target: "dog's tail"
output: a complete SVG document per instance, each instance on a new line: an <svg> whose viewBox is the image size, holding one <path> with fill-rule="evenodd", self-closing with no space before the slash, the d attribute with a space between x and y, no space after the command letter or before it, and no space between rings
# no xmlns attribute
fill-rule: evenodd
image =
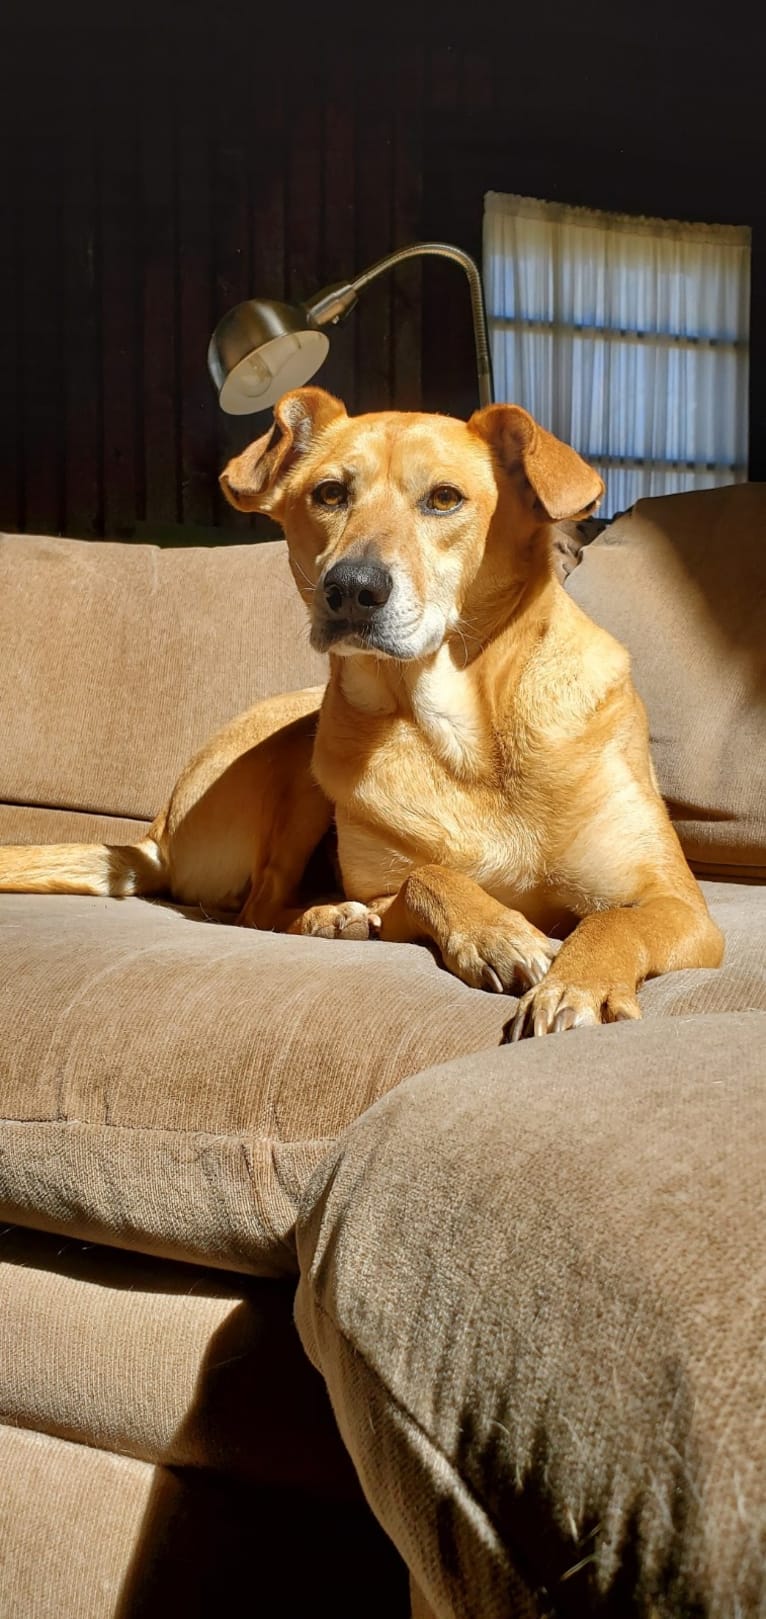
<svg viewBox="0 0 766 1619"><path fill-rule="evenodd" d="M168 890L168 874L161 850L152 837L133 845L70 844L39 846L0 846L0 892L52 893L123 897L132 895L147 896Z"/></svg>

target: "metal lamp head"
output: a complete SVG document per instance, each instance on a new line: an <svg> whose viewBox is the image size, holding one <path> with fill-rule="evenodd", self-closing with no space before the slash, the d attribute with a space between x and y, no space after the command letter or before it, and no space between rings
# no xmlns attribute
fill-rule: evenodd
<svg viewBox="0 0 766 1619"><path fill-rule="evenodd" d="M211 338L208 351L208 367L218 393L220 407L226 412L235 415L254 413L272 407L285 393L306 383L323 363L329 348L328 338L314 323L309 310L273 301L252 299L238 305L221 318Z"/></svg>
<svg viewBox="0 0 766 1619"><path fill-rule="evenodd" d="M351 282L340 282L324 289L300 307L269 300L253 299L238 305L221 319L210 340L207 365L224 412L240 415L258 412L274 406L283 394L306 383L322 365L330 345L323 328L340 324L357 304L359 293L382 273L425 253L458 262L468 276L475 340L479 402L483 406L493 403L492 369L481 278L475 260L451 244L429 242L403 247L372 265Z"/></svg>

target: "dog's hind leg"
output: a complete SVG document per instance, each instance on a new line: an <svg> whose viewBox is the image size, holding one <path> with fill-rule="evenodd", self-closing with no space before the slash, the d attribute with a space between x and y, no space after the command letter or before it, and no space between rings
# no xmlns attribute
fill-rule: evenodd
<svg viewBox="0 0 766 1619"><path fill-rule="evenodd" d="M382 920L378 910L361 902L339 900L316 904L305 908L285 911L282 918L281 931L304 936L361 941L380 937Z"/></svg>
<svg viewBox="0 0 766 1619"><path fill-rule="evenodd" d="M293 925L306 910L300 903L303 881L307 868L330 830L333 819L333 807L305 769L282 782L270 805L270 813L264 817L262 832L256 849L248 894L237 918L237 925L282 932L305 931Z"/></svg>

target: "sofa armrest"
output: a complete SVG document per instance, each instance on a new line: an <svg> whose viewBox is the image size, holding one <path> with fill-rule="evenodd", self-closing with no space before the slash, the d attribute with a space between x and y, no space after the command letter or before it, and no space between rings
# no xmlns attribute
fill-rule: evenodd
<svg viewBox="0 0 766 1619"><path fill-rule="evenodd" d="M762 1472L766 1459L764 1182L761 1150L766 1113L762 1074L766 1013L751 1012L599 1029L464 1058L405 1082L351 1127L309 1186L297 1234L301 1276L296 1315L305 1348L325 1376L335 1414L369 1500L438 1619L590 1614L603 1616L756 1613L766 1598Z"/></svg>

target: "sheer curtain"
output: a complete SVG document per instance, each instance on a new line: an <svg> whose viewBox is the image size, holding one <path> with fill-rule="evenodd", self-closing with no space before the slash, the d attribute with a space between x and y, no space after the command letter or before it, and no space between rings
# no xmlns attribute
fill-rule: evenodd
<svg viewBox="0 0 766 1619"><path fill-rule="evenodd" d="M490 191L484 201L484 276L497 399L518 402L561 439L571 443L603 474L608 490L599 515L612 516L643 496L745 481L747 456L748 336L751 233L747 228L689 224L604 213Z"/></svg>

